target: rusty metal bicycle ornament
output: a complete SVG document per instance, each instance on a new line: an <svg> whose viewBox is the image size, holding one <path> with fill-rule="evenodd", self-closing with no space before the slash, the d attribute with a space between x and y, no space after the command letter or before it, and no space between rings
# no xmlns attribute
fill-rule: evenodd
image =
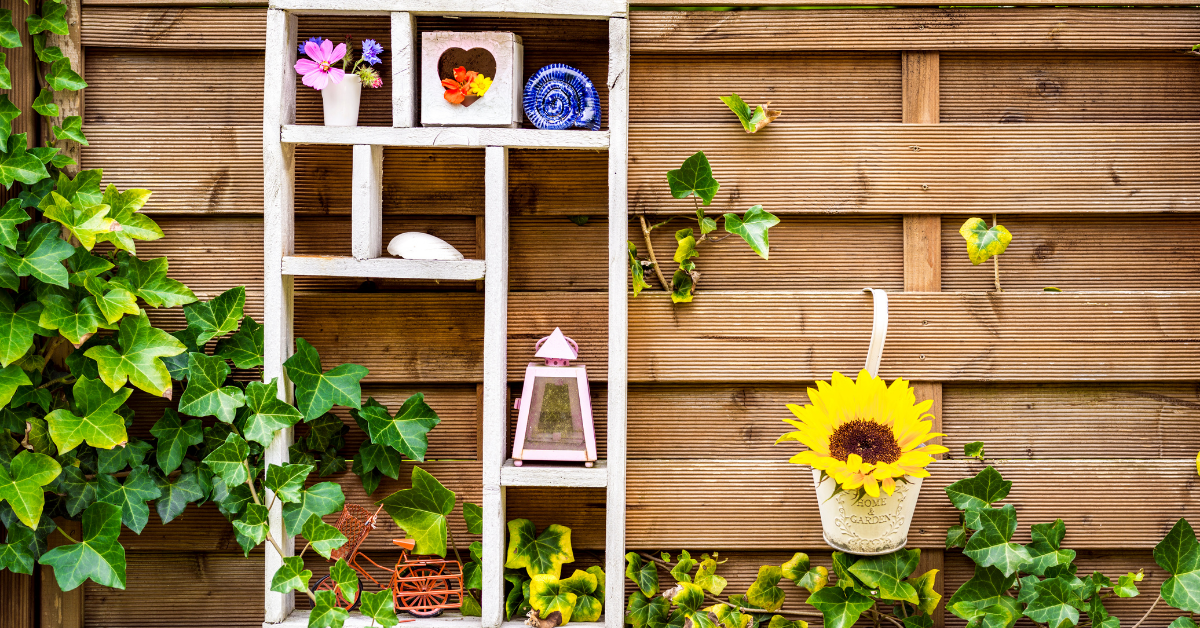
<svg viewBox="0 0 1200 628"><path fill-rule="evenodd" d="M382 506L372 514L367 510L354 504L346 504L335 526L348 539L345 544L331 553L330 562L345 558L345 562L359 574L359 585L355 600L346 600L329 576L321 578L313 587L315 591L330 590L335 592L337 606L350 611L358 607L364 587L364 579L373 584L376 590L391 590L396 612L404 611L415 617L432 617L440 615L444 610L461 608L463 599L463 567L460 561L433 557L410 556L409 552L415 547L415 539L393 539L392 543L401 549L401 554L393 569L379 564L360 551L360 547L371 531L377 528L378 516ZM358 559L368 562L381 577L377 579ZM386 587L380 580L387 580Z"/></svg>

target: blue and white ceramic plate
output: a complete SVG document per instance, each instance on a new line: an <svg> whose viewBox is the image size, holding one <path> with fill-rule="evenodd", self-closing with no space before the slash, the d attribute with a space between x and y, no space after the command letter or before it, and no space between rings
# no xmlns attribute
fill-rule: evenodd
<svg viewBox="0 0 1200 628"><path fill-rule="evenodd" d="M562 64L551 64L541 68L531 76L525 85L523 99L524 111L527 119L540 129L551 130L562 130L574 127L580 127L590 130L599 130L601 125L601 107L597 92L591 80L578 69Z"/></svg>

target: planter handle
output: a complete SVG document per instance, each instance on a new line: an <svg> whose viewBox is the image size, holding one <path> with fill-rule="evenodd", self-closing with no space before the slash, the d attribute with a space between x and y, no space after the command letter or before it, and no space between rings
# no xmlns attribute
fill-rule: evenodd
<svg viewBox="0 0 1200 628"><path fill-rule="evenodd" d="M880 365L888 324L888 300L886 291L868 287L863 289L863 292L871 292L873 296L873 318L871 338L864 368L869 372L872 377L876 376Z"/></svg>

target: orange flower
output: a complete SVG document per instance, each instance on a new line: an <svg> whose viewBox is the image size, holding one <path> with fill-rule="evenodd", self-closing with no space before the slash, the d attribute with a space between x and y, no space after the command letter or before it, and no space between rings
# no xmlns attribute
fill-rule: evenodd
<svg viewBox="0 0 1200 628"><path fill-rule="evenodd" d="M467 71L461 66L454 69L454 79L442 79L441 83L446 90L444 97L450 104L461 104L467 95L478 73L471 71Z"/></svg>

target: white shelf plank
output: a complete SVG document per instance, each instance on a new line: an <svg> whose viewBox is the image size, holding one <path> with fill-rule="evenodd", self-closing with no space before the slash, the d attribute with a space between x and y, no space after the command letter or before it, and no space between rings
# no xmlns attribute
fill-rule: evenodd
<svg viewBox="0 0 1200 628"><path fill-rule="evenodd" d="M405 613L399 613L403 628L481 628L481 621L479 617L465 617L456 612L448 611L441 616L433 618L412 618ZM264 623L262 628L307 628L310 610L296 610L281 623ZM372 625L370 618L362 616L360 612L352 611L343 628L366 628ZM602 628L604 625L602 616L599 622L572 622L568 625L580 628ZM526 628L522 620L515 619L501 624L501 628Z"/></svg>
<svg viewBox="0 0 1200 628"><path fill-rule="evenodd" d="M608 480L608 468L606 460L597 460L592 468L583 467L583 463L562 463L558 464L533 462L526 462L520 467L516 466L512 458L506 460L501 470L501 486L558 487L606 487Z"/></svg>
<svg viewBox="0 0 1200 628"><path fill-rule="evenodd" d="M443 260L413 260L394 258L357 259L352 257L310 256L284 256L282 270L284 275L299 276L326 276L405 279L464 280L479 280L484 278L486 262L482 260L447 261Z"/></svg>
<svg viewBox="0 0 1200 628"><path fill-rule="evenodd" d="M270 7L300 14L380 14L394 12L407 12L418 14L507 17L552 18L578 18L605 19L609 17L627 15L627 0L272 0Z"/></svg>
<svg viewBox="0 0 1200 628"><path fill-rule="evenodd" d="M285 125L282 130L281 139L286 144L364 145L475 148L493 146L517 148L608 150L610 138L609 131L593 131L571 130L556 131L532 129L457 127L330 127L310 125Z"/></svg>

